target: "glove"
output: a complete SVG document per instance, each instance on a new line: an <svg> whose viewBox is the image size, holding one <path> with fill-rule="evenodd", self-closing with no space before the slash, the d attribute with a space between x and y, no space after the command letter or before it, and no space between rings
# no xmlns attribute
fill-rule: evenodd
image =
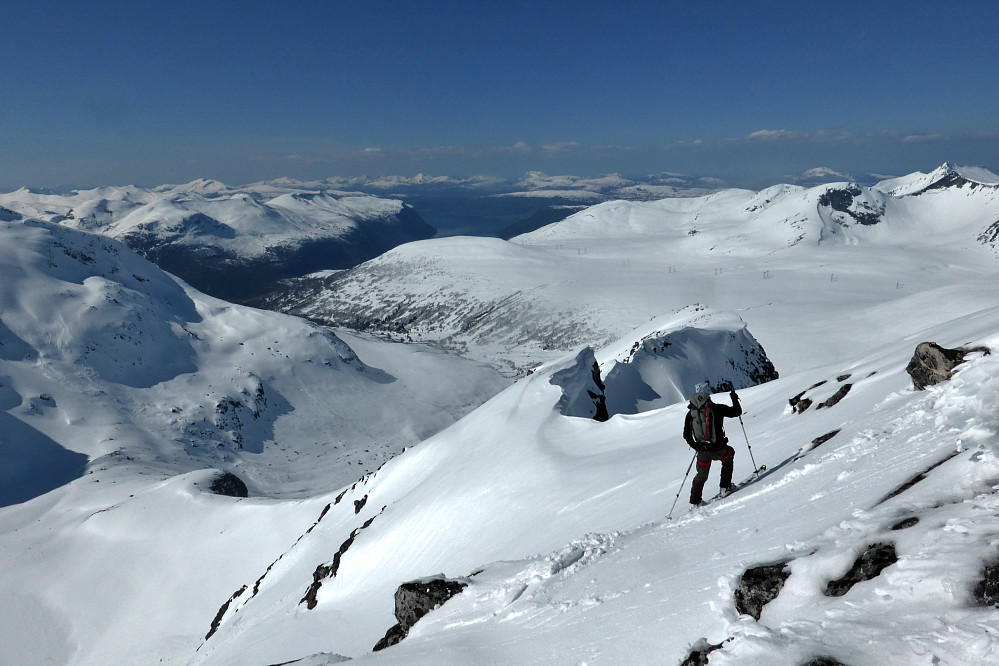
<svg viewBox="0 0 999 666"><path fill-rule="evenodd" d="M730 393L731 398L733 402L734 403L739 402L739 398L735 390L732 390Z"/></svg>

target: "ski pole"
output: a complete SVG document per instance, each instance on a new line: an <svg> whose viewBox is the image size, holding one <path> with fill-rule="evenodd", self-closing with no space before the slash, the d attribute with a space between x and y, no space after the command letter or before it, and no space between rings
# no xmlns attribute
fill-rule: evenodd
<svg viewBox="0 0 999 666"><path fill-rule="evenodd" d="M671 520L671 516L672 512L675 508L677 502L682 491L683 486L689 473L693 466L694 462L696 458L696 453L695 453L689 465L681 484L673 504L667 516L667 520Z"/></svg>
<svg viewBox="0 0 999 666"><path fill-rule="evenodd" d="M754 466L754 473L759 472L759 469L756 464L752 452L751 446L749 442L745 427L741 415L739 417L740 424L742 427L751 459Z"/></svg>

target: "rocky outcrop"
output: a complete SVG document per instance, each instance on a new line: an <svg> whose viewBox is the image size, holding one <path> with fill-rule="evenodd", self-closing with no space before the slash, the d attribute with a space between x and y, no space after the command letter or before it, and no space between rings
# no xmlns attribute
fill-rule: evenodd
<svg viewBox="0 0 999 666"><path fill-rule="evenodd" d="M680 666L708 666L709 662L708 655L712 652L721 648L725 643L713 644L709 643L706 639L702 638L697 641L691 648L691 652L680 664Z"/></svg>
<svg viewBox="0 0 999 666"><path fill-rule="evenodd" d="M214 477L210 485L210 491L215 494L232 497L243 498L248 497L248 489L244 482L238 477L230 472L223 472Z"/></svg>
<svg viewBox="0 0 999 666"><path fill-rule="evenodd" d="M954 368L964 362L966 355L973 352L991 353L989 349L984 347L948 349L934 342L925 342L918 344L906 370L912 379L916 390L923 390L927 387L950 379L954 373Z"/></svg>
<svg viewBox="0 0 999 666"><path fill-rule="evenodd" d="M999 558L984 567L981 575L981 579L973 591L973 597L977 605L982 607L995 606L999 607Z"/></svg>
<svg viewBox="0 0 999 666"><path fill-rule="evenodd" d="M768 565L747 569L741 578L734 595L736 608L740 614L751 615L754 619L759 620L764 606L776 598L791 573L786 569L788 562L782 562L772 565Z"/></svg>
<svg viewBox="0 0 999 666"><path fill-rule="evenodd" d="M842 578L829 582L824 592L825 596L834 597L844 596L854 585L860 582L870 580L880 575L883 570L897 562L898 558L894 545L890 543L876 543L869 546L861 556L856 560L851 568Z"/></svg>
<svg viewBox="0 0 999 666"><path fill-rule="evenodd" d="M331 563L327 564L320 564L313 573L313 581L306 593L299 603L304 603L310 611L318 605L318 593L324 580L335 577L339 569L342 558L351 546L358 535L374 521L374 515L360 527L352 531L349 536L340 546Z"/></svg>
<svg viewBox="0 0 999 666"><path fill-rule="evenodd" d="M549 382L562 389L562 395L556 406L562 415L588 418L599 421L606 421L609 417L606 405L605 388L600 376L600 371L592 348L586 346L575 358L572 364L554 373Z"/></svg>
<svg viewBox="0 0 999 666"><path fill-rule="evenodd" d="M825 401L817 406L816 409L828 408L837 404L848 394L852 387L852 384L844 384L831 396Z"/></svg>
<svg viewBox="0 0 999 666"><path fill-rule="evenodd" d="M925 479L928 473L958 455L958 452L954 452L943 459L935 463L925 470L907 481L897 488L889 493L877 503L881 504L899 495L908 490L921 481Z"/></svg>
<svg viewBox="0 0 999 666"><path fill-rule="evenodd" d="M842 188L831 187L819 197L819 206L826 207L839 214L834 218L836 222L844 226L848 224L848 218L854 222L867 226L876 225L881 221L886 209L884 202L875 202L864 196L864 191L857 185L852 183Z"/></svg>
<svg viewBox="0 0 999 666"><path fill-rule="evenodd" d="M467 582L446 578L442 575L407 582L400 585L395 594L395 616L398 621L375 646L373 650L378 651L399 643L407 636L409 631L423 616L440 606L467 587Z"/></svg>

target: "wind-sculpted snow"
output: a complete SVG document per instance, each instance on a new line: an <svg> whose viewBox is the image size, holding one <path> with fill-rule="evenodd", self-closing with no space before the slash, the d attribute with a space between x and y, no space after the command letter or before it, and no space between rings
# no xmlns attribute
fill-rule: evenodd
<svg viewBox="0 0 999 666"><path fill-rule="evenodd" d="M696 389L705 388L711 392L720 392L747 388L777 379L779 374L761 346L738 317L731 314L706 312L692 307L692 313L654 320L651 332L645 333L625 352L606 351L604 357L611 356L615 359L604 363L607 404L610 414L634 414L685 401Z"/></svg>

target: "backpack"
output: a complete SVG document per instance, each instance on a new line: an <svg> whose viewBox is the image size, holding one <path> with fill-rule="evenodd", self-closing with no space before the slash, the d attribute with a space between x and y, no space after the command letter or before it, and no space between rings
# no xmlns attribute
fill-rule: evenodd
<svg viewBox="0 0 999 666"><path fill-rule="evenodd" d="M691 406L690 410L691 422L691 432L694 439L699 445L714 445L717 441L717 434L712 426L712 420L710 416L710 410L711 404L709 401L700 409Z"/></svg>

